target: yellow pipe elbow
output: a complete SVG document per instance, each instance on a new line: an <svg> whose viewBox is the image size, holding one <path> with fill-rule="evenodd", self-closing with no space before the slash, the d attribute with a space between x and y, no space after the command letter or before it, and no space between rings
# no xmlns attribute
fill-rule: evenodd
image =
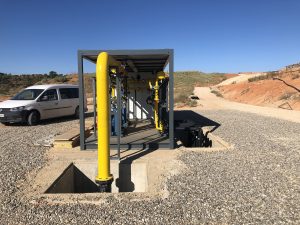
<svg viewBox="0 0 300 225"><path fill-rule="evenodd" d="M97 96L97 117L98 133L97 131L98 139L98 173L95 181L108 181L113 179L113 177L110 173L110 137L109 120L110 122L109 113L110 108L109 99L109 76L108 72L109 62L109 56L107 52L103 52L98 55L96 67L96 74Z"/></svg>

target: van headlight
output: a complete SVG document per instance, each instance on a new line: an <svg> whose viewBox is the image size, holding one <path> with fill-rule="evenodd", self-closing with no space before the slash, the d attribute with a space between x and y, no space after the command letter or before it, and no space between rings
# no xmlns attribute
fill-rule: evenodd
<svg viewBox="0 0 300 225"><path fill-rule="evenodd" d="M25 108L25 106L21 106L19 107L15 107L10 109L11 112L15 112L24 110Z"/></svg>

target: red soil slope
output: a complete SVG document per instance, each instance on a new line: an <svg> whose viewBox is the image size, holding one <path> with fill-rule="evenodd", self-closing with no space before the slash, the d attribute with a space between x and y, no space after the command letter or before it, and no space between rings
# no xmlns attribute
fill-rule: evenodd
<svg viewBox="0 0 300 225"><path fill-rule="evenodd" d="M236 84L232 84L224 86L219 87L220 91L225 98L230 100L249 104L272 107L277 107L296 110L300 110L300 67L298 70L294 69L291 71L286 70L284 71L280 71L276 77L277 78L282 79L285 83L279 80L275 80L271 79L240 83Z"/></svg>

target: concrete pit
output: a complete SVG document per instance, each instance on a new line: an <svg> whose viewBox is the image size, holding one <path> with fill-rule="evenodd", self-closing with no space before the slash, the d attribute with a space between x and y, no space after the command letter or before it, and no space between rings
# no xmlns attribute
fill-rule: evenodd
<svg viewBox="0 0 300 225"><path fill-rule="evenodd" d="M92 181L81 171L72 163L66 168L63 172L46 191L45 193L90 193L97 192L97 185Z"/></svg>
<svg viewBox="0 0 300 225"><path fill-rule="evenodd" d="M98 187L94 180L96 176L97 170L97 162L91 162L87 163L81 162L71 163L59 176L50 186L46 191L45 194L64 193L94 193L98 192ZM120 163L116 162L111 162L111 171L114 176L114 180L112 184L112 193L125 192L146 192L148 187L148 180L147 167L146 163L127 163L121 161Z"/></svg>

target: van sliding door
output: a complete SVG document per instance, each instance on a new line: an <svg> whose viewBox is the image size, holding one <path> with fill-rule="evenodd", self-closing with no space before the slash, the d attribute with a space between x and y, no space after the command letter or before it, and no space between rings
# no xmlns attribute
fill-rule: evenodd
<svg viewBox="0 0 300 225"><path fill-rule="evenodd" d="M79 93L78 88L59 88L60 99L61 111L63 115L74 115L75 113L76 108L79 104Z"/></svg>

